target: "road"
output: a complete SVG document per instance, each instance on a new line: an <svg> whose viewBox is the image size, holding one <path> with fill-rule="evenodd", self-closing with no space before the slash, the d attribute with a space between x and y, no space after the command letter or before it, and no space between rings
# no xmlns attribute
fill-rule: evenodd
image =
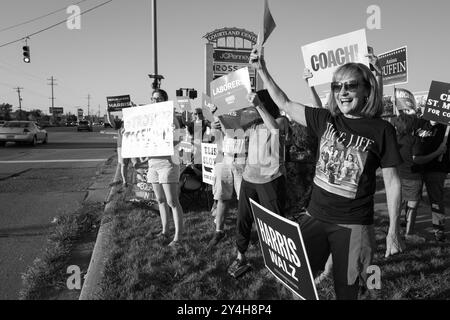
<svg viewBox="0 0 450 320"><path fill-rule="evenodd" d="M17 299L21 284L21 275L34 260L42 254L52 220L58 215L74 213L82 204L87 195L89 187L93 185L102 165L115 154L116 141L112 131L101 133L102 128L97 127L93 132L76 132L76 128L47 128L49 139L48 145L39 144L33 147L8 143L6 147L0 147L0 299Z"/></svg>

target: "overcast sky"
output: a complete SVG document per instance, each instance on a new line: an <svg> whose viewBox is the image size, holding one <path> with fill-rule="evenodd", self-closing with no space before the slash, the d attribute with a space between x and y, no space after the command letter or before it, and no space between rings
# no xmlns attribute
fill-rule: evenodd
<svg viewBox="0 0 450 320"><path fill-rule="evenodd" d="M23 109L39 108L47 112L51 102L51 90L48 79L52 76L56 77L55 106L64 106L64 111L75 113L76 107L82 107L87 114L87 94L91 94L90 112L105 114L106 96L130 94L134 103L149 103L151 84L148 74L153 73L151 14L151 0L115 0L81 17L81 30L69 30L65 24L31 37L28 43L31 49L31 64L22 62L22 42L0 48L0 103L7 102L14 105L14 111L18 106L17 92L13 88L22 87ZM306 85L302 79L304 65L300 46L364 28L368 19L367 8L374 4L381 8L381 30L366 30L367 40L377 54L408 45L409 83L401 86L414 92L428 90L432 80L450 82L449 41L449 29L450 0L413 1L407 0L343 0L339 1L325 0L306 1L296 0L269 0L270 9L277 25L265 46L266 63L274 78L291 99L307 103L311 102ZM175 90L181 87L196 88L200 95L205 86L204 73L204 34L222 27L238 27L257 33L262 20L264 0L157 0L159 71L165 78L161 86L167 90L171 99L175 99ZM0 0L0 30L68 6L81 0ZM37 21L5 31L0 31L0 45L12 41L66 19L69 15L64 10ZM87 0L79 4L82 11L94 7L106 0ZM318 86L320 95L328 86ZM392 87L386 87L385 92L392 93ZM193 105L200 105L197 98Z"/></svg>

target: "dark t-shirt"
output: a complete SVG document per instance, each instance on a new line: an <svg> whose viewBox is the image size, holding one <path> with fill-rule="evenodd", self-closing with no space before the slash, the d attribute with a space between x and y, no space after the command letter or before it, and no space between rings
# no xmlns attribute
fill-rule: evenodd
<svg viewBox="0 0 450 320"><path fill-rule="evenodd" d="M333 117L329 111L325 109L311 108L307 107L305 111L307 125L317 138L319 142L318 155L311 199L308 208L308 212L317 219L336 224L354 224L367 225L373 223L373 198L376 188L376 171L380 166L384 168L396 166L403 162L398 149L395 130L391 124L381 119L350 119L340 115Z"/></svg>
<svg viewBox="0 0 450 320"><path fill-rule="evenodd" d="M422 180L422 166L414 163L413 160L413 156L423 155L422 144L420 140L417 136L410 135L398 136L397 139L400 154L404 162L398 166L399 174L402 179L418 180Z"/></svg>
<svg viewBox="0 0 450 320"><path fill-rule="evenodd" d="M430 122L421 118L418 123L418 129L416 130L416 134L421 140L423 148L423 154L427 155L437 150L437 149L442 142L446 131L446 126L442 124L437 124L432 126ZM441 162L438 156L429 162L423 165L424 172L450 172L450 160L449 156L450 150L450 139L447 140L447 150L443 157Z"/></svg>

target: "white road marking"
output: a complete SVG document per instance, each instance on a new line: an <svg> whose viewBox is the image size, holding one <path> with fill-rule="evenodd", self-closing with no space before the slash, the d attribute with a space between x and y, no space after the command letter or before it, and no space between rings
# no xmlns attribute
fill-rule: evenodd
<svg viewBox="0 0 450 320"><path fill-rule="evenodd" d="M55 163L74 162L98 162L105 161L108 159L63 159L59 160L22 160L16 161L18 160L6 161L0 161L0 164L11 164L30 163Z"/></svg>

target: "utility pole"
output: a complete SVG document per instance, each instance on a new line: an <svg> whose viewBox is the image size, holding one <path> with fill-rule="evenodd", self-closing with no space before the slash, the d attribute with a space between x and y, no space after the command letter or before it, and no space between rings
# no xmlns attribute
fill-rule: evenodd
<svg viewBox="0 0 450 320"><path fill-rule="evenodd" d="M52 95L50 99L52 100L52 113L53 119L56 123L55 111L54 106L54 99L55 101L54 92L55 80L53 76L49 79L46 79L50 81L49 85L51 86L51 95Z"/></svg>
<svg viewBox="0 0 450 320"><path fill-rule="evenodd" d="M23 90L23 88L19 87L15 88L14 88L17 92L18 93L19 105L19 120L21 120L22 112L21 107L21 103L22 99L20 94L20 90Z"/></svg>
<svg viewBox="0 0 450 320"><path fill-rule="evenodd" d="M90 101L91 97L89 93L87 97L88 103L88 117L87 117L89 121L90 117Z"/></svg>
<svg viewBox="0 0 450 320"><path fill-rule="evenodd" d="M155 89L160 88L161 82L161 80L165 78L163 76L158 74L158 62L157 41L157 11L156 0L152 0L152 19L153 51L154 73L155 74L150 74L149 77L153 79L152 88Z"/></svg>

